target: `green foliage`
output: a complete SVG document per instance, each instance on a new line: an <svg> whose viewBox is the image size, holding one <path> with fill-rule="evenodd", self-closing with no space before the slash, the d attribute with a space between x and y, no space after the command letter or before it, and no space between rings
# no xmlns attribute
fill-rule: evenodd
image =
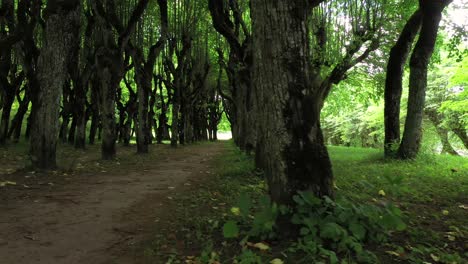
<svg viewBox="0 0 468 264"><path fill-rule="evenodd" d="M334 201L327 197L323 199L316 198L311 192L302 192L293 197L296 204L293 211L289 208L271 203L267 196L259 200L257 211L253 216L253 220L245 217L237 217L237 223L230 219L224 226L223 231L225 239L236 237L239 231L238 226L244 227L239 233L244 237L241 243L245 244L250 239L266 239L276 237L279 233L277 222L279 216L289 217L289 222L299 230L299 238L289 246L288 251L297 254L305 255L304 260L311 261L327 260L331 263L338 263L341 256L354 255L363 262L372 263L376 258L372 253L364 249L366 243L381 243L386 241L388 233L393 230L403 231L406 227L402 219L402 212L396 207L389 203L380 206L363 204L355 204L345 199ZM238 208L245 208L248 200L245 195L239 200L243 204L238 204ZM239 259L250 259L250 251L241 253ZM240 209L240 216L246 216L250 212Z"/></svg>
<svg viewBox="0 0 468 264"><path fill-rule="evenodd" d="M231 220L231 221L226 222L223 227L223 236L226 238L234 238L238 236L239 234L239 229L236 222Z"/></svg>
<svg viewBox="0 0 468 264"><path fill-rule="evenodd" d="M293 216L291 220L293 224L300 226L300 237L293 251L299 250L305 253L309 261L318 261L325 258L332 263L337 263L340 256L346 256L353 255L362 262L374 263L375 257L372 253L364 249L366 243L381 243L386 241L388 232L395 230L403 231L406 227L402 220L402 214L400 210L391 204L386 204L381 206L362 204L357 204L345 199L341 199L334 201L326 197L322 199L315 198L312 193L306 193L302 192L295 196L295 200L297 204L296 212Z"/></svg>

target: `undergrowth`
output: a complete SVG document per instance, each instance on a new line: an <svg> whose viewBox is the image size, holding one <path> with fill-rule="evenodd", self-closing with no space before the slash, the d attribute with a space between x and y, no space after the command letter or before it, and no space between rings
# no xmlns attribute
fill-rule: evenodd
<svg viewBox="0 0 468 264"><path fill-rule="evenodd" d="M337 198L320 200L308 193L299 193L295 198L296 210L273 204L268 200L266 186L261 174L253 170L253 158L243 154L230 143L226 147L226 153L216 161L215 169L203 182L184 193L177 194L172 201L177 209L169 218L170 226L166 231L158 233L158 238L146 247L145 254L149 263L274 263L438 263L467 263L467 203L468 163L466 158L444 156L424 155L412 162L385 160L378 150L354 148L330 147L330 153L336 179ZM284 237L275 223L278 217L286 217L298 236Z"/></svg>

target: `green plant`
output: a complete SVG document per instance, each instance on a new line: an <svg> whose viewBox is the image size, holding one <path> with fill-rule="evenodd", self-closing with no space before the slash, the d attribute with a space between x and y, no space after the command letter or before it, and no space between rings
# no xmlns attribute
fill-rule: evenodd
<svg viewBox="0 0 468 264"><path fill-rule="evenodd" d="M341 258L352 257L363 263L372 263L376 261L376 256L365 248L366 242L381 243L386 241L389 233L395 230L402 231L407 227L402 219L402 212L390 203L382 203L381 205L357 204L345 199L332 200L328 197L318 198L311 192L301 192L294 196L295 207L291 208L274 204L266 197L260 199L258 210L251 216L251 208L252 204L247 195L240 196L237 207L232 207L231 212L235 215L234 220L229 220L224 224L223 233L225 238L244 237L241 244L246 244L250 238L270 239L276 236L276 221L278 216L288 216L291 224L298 227L299 232L297 241L291 244L288 249L289 253L301 254L304 262L328 261L332 263L338 263ZM250 256L248 252L241 255ZM258 263L256 262L244 262L248 263Z"/></svg>

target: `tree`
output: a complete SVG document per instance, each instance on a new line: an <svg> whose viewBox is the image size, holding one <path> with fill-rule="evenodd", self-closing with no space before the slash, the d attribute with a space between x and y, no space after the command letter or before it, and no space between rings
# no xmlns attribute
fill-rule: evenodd
<svg viewBox="0 0 468 264"><path fill-rule="evenodd" d="M224 62L224 58L220 57L224 63L222 63L227 73L229 81L230 94L227 103L233 105L227 108L232 109L231 113L227 113L230 117L233 138L236 144L243 150L249 151L253 150L256 144L255 117L255 96L251 78L252 56L251 52L252 40L251 33L244 18L241 8L238 0L228 1L223 1L209 0L208 4L214 27L228 42L230 49L228 61Z"/></svg>
<svg viewBox="0 0 468 264"><path fill-rule="evenodd" d="M252 5L253 47L254 64L253 69L254 85L257 89L258 101L259 143L262 144L261 159L273 201L286 204L292 204L292 197L298 191L310 190L319 197L326 195L333 196L333 177L330 160L323 139L320 123L320 109L323 103L320 90L313 81L309 54L310 50L308 38L309 34L307 25L311 8L310 1L290 1L286 0L270 1L253 0Z"/></svg>
<svg viewBox="0 0 468 264"><path fill-rule="evenodd" d="M439 0L435 1L425 0L420 0L420 7L422 14L422 23L420 36L414 48L410 61L409 93L407 114L404 132L401 143L398 150L398 155L400 158L407 159L415 158L419 151L422 137L422 123L425 100L425 94L427 86L427 77L428 65L433 52L438 32L440 21L442 17L442 12L447 5L452 1L450 0Z"/></svg>
<svg viewBox="0 0 468 264"><path fill-rule="evenodd" d="M35 108L35 117L32 128L30 152L32 163L35 168L44 169L51 169L56 167L56 150L59 128L59 108L62 91L63 86L67 77L67 64L70 58L72 45L78 41L78 37L76 28L80 25L80 0L49 0L45 11L45 29L43 39L43 45L38 62L38 74L39 90L37 100L33 100L33 108Z"/></svg>
<svg viewBox="0 0 468 264"><path fill-rule="evenodd" d="M151 140L151 133L150 124L151 120L149 120L148 115L149 99L153 77L153 71L156 60L164 47L166 41L167 35L168 19L167 0L158 0L158 4L160 9L161 27L161 36L157 43L151 46L146 61L145 61L142 48L131 46L130 48L135 70L135 78L138 89L138 113L137 136L137 153L147 153L149 143Z"/></svg>
<svg viewBox="0 0 468 264"><path fill-rule="evenodd" d="M100 99L102 131L102 144L101 146L103 159L113 159L116 154L116 144L117 136L115 116L115 103L116 93L121 81L125 75L127 67L129 63L129 56L124 56L133 32L138 21L148 5L149 0L141 0L137 2L125 26L117 15L114 0L106 0L104 1L93 1L93 10L97 13L96 26L96 57L97 73L100 83L99 95ZM114 30L117 32L118 37L116 42Z"/></svg>
<svg viewBox="0 0 468 264"><path fill-rule="evenodd" d="M385 136L384 147L386 156L391 156L395 153L400 142L400 104L403 87L402 83L404 70L408 56L410 53L412 46L421 26L422 18L422 12L419 8L410 18L403 29L397 41L390 51L389 59L387 67L387 74L385 84L385 105L384 114Z"/></svg>

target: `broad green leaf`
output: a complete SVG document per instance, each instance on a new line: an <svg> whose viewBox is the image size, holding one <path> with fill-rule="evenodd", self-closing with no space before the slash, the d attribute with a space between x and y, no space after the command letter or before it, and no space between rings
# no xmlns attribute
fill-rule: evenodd
<svg viewBox="0 0 468 264"><path fill-rule="evenodd" d="M223 236L226 238L234 238L238 236L239 234L239 230L238 226L236 222L231 220L231 221L226 222L223 227Z"/></svg>

